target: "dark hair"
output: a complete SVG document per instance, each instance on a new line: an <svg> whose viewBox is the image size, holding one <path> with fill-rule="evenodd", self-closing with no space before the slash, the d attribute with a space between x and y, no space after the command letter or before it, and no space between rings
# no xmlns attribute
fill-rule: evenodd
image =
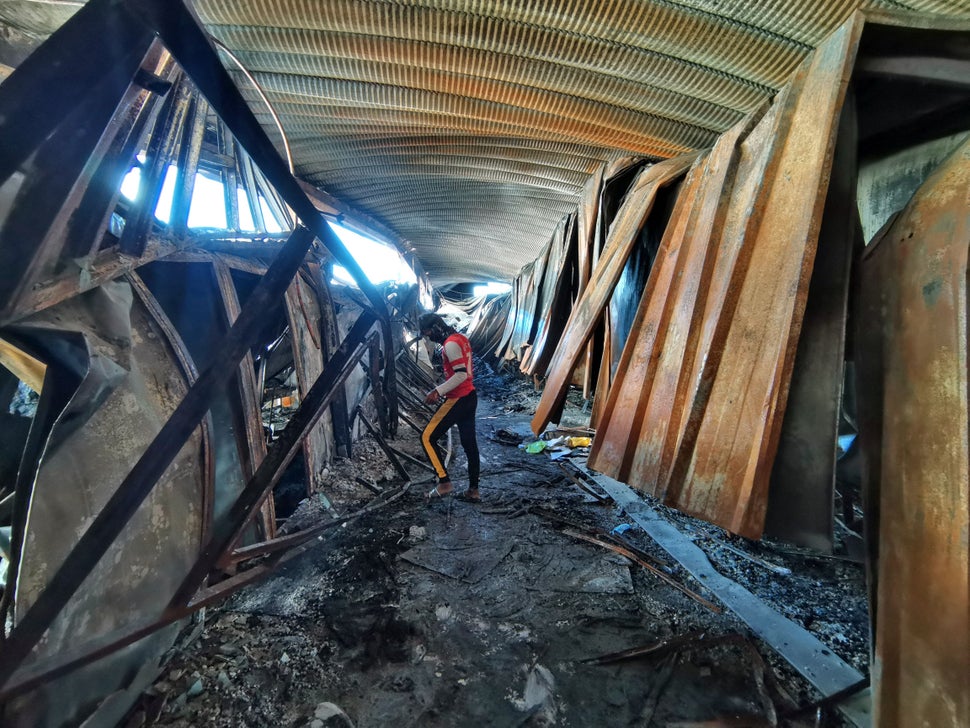
<svg viewBox="0 0 970 728"><path fill-rule="evenodd" d="M439 343L443 343L446 338L455 332L455 329L444 321L440 315L432 313L421 314L418 321L419 333L423 336L427 335L432 341Z"/></svg>
<svg viewBox="0 0 970 728"><path fill-rule="evenodd" d="M446 329L450 328L442 318L440 315L432 313L426 313L419 316L418 324L420 332L431 331L437 329Z"/></svg>

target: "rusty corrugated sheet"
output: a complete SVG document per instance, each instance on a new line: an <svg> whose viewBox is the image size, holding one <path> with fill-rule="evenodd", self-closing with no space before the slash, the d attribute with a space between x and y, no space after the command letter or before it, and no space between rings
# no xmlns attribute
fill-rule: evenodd
<svg viewBox="0 0 970 728"><path fill-rule="evenodd" d="M625 263L626 259L649 212L657 190L681 177L696 158L697 154L689 154L657 164L642 171L628 194L612 227L601 258L588 287L574 309L563 336L562 342L550 363L548 379L532 423L532 428L538 435L551 420L564 397L575 366L581 357L594 327L599 319Z"/></svg>
<svg viewBox="0 0 970 728"><path fill-rule="evenodd" d="M818 244L777 453L772 468L765 532L769 537L831 553L834 545L836 458L846 356L845 352L851 261L855 248L863 246L856 195L857 181L857 123L854 97L850 95L843 106Z"/></svg>
<svg viewBox="0 0 970 728"><path fill-rule="evenodd" d="M716 242L732 187L739 142L748 133L754 119L740 123L722 138L685 184L641 302L636 321L618 367L616 387L612 390L605 410L611 415L601 422L589 461L598 470L653 494L662 495L677 442L685 396L691 391L688 377L693 364L702 317L717 250Z"/></svg>
<svg viewBox="0 0 970 728"><path fill-rule="evenodd" d="M638 445L637 439L643 412L641 397L650 384L656 359L653 355L658 321L675 272L677 259L680 253L690 209L694 202L704 158L698 160L684 182L645 288L641 296L632 327L632 334L622 352L613 386L604 404L595 440L590 455L590 464L598 470L626 482L629 474L629 465Z"/></svg>
<svg viewBox="0 0 970 728"><path fill-rule="evenodd" d="M786 133L782 126L781 145L768 169L743 237L751 256L743 279L738 280L737 303L723 339L718 370L710 380L710 397L695 400L692 417L699 417L694 442L683 441L678 457L687 467L675 472L666 501L683 511L708 519L746 537L758 538L762 533L771 465L777 446L800 323L813 262L838 117L864 19L858 14L829 38L795 76L791 107L781 112L791 120Z"/></svg>
<svg viewBox="0 0 970 728"><path fill-rule="evenodd" d="M870 462L868 484L870 503L866 516L878 517L878 587L875 595L874 684L874 713L876 725L964 726L970 724L970 610L970 556L967 537L970 526L970 403L968 399L968 251L970 247L970 142L965 142L924 184L863 262L863 310L869 314L864 375L870 378L860 392L865 458Z"/></svg>

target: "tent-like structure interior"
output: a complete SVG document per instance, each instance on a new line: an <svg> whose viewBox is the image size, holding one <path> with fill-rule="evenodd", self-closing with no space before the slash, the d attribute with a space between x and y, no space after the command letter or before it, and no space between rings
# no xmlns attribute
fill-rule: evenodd
<svg viewBox="0 0 970 728"><path fill-rule="evenodd" d="M493 379L495 407L525 384L533 395L522 430L499 429L504 437L530 441L590 499L615 504L697 581L709 575L656 519L689 517L745 545L765 540L864 564L869 637L866 675L726 586L713 594L817 691L823 707L847 726L970 725L970 402L968 398L967 277L970 229L970 3L936 0L748 3L717 0L506 2L343 0L91 0L87 2L10 0L0 5L0 468L0 546L3 574L0 700L10 725L133 725L132 706L161 673L178 634L203 611L298 559L334 529L406 500L429 475L421 452L403 443L433 418L423 394L434 385L433 353L420 341L419 314L438 310L469 337L484 387ZM524 697L518 724L580 724L576 714ZM352 512L333 507L335 472L373 499ZM364 441L391 470L382 486L352 464ZM528 678L552 696L555 679L535 658ZM469 716L417 713L399 717L453 726ZM758 725L784 725L769 700ZM310 502L327 505L317 520L299 520ZM614 539L613 550L634 562L644 559ZM501 513L539 518L532 506ZM323 709L316 721L351 719Z"/></svg>

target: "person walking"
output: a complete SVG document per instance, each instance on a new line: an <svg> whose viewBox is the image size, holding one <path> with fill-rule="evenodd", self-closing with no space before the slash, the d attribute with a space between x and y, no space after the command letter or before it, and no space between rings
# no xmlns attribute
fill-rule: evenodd
<svg viewBox="0 0 970 728"><path fill-rule="evenodd" d="M472 351L468 339L450 326L438 314L424 314L419 319L419 328L421 335L442 346L442 359L445 381L426 394L425 403L440 404L422 434L422 443L438 478L438 483L425 497L429 505L436 499L451 495L454 489L444 464L441 448L438 443L452 425L458 424L460 442L468 461L469 488L456 498L471 502L480 502L479 484L480 458L477 441L475 419L477 407L477 394L473 382Z"/></svg>

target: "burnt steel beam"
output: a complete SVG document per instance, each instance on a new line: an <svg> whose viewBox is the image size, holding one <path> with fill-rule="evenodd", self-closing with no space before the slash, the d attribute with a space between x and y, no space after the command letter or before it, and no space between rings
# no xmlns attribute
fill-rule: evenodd
<svg viewBox="0 0 970 728"><path fill-rule="evenodd" d="M186 576L170 603L171 609L186 604L207 577L222 556L230 550L257 509L301 446L308 432L313 427L366 350L365 341L368 333L377 320L373 312L365 310L361 315L309 390L279 439L275 442L226 515L215 528L213 534L202 549L195 563Z"/></svg>
<svg viewBox="0 0 970 728"><path fill-rule="evenodd" d="M214 397L225 385L227 373L233 371L265 325L265 318L280 301L285 290L301 265L314 237L305 227L296 229L265 275L256 286L236 322L224 337L211 364L190 388L182 401L71 551L35 602L14 628L3 646L3 660L0 664L0 687L4 684L27 656L124 528L192 433L205 416Z"/></svg>
<svg viewBox="0 0 970 728"><path fill-rule="evenodd" d="M385 494L354 513L263 544L256 544L233 554L249 558L258 555L267 557L264 561L219 583L198 591L187 605L166 609L160 617L145 619L70 648L54 656L30 663L18 672L0 692L1 703L125 647L203 608L217 603L246 586L266 576L276 568L314 547L316 539L323 533L397 501L409 491L410 482L400 488Z"/></svg>
<svg viewBox="0 0 970 728"><path fill-rule="evenodd" d="M94 75L84 87L84 95L72 106L63 106L60 93L50 94L51 84L35 66L17 71L0 88L0 183L12 205L0 228L0 311L7 316L12 315L19 301L62 255L67 242L65 229L70 216L80 202L98 164L111 146L112 129L108 129L119 107L128 107L141 91L132 88L131 82L152 45L152 37L141 30L137 21L126 14L105 10L103 20L127 35L120 52L109 56L117 65L117 72ZM63 67L75 63L73 56L88 52L72 47L73 52L50 59ZM72 85L73 73L66 72L56 88ZM19 82L12 93L4 94L3 89L16 78ZM17 93L21 86L36 84L32 94ZM47 118L42 124L36 120L39 114Z"/></svg>
<svg viewBox="0 0 970 728"><path fill-rule="evenodd" d="M182 0L129 0L125 5L140 16L158 35L265 177L287 204L351 275L372 306L380 319L386 351L393 351L393 337L385 299L371 282L296 180L219 59L218 55L208 36ZM385 381L388 385L388 418L393 434L397 421L397 400L393 386L395 365L392 357L387 357Z"/></svg>
<svg viewBox="0 0 970 728"><path fill-rule="evenodd" d="M85 102L93 88L103 83L110 85L119 101L130 85L152 41L152 34L122 5L112 0L91 0L20 65L0 86L0 137L5 141L0 147L0 183L5 182L73 111ZM92 51L92 38L111 38L112 42L98 44L96 52Z"/></svg>

